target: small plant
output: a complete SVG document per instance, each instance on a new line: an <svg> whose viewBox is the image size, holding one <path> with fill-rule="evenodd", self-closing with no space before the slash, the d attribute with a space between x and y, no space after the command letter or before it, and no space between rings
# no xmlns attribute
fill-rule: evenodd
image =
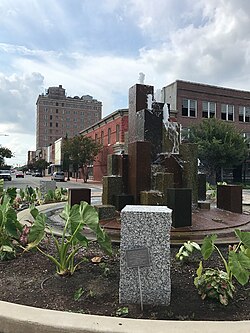
<svg viewBox="0 0 250 333"><path fill-rule="evenodd" d="M199 267L197 271L197 276L194 280L194 283L202 299L205 299L206 297L211 298L218 300L221 304L226 305L228 304L230 298L233 299L233 293L235 289L226 272L216 269L208 268L203 273L202 263L201 261Z"/></svg>
<svg viewBox="0 0 250 333"><path fill-rule="evenodd" d="M74 300L77 301L80 299L84 292L84 289L81 287L77 289L74 294Z"/></svg>
<svg viewBox="0 0 250 333"><path fill-rule="evenodd" d="M102 270L102 272L103 276L108 277L110 273L110 269L105 262L101 262L100 264L99 262L99 266Z"/></svg>
<svg viewBox="0 0 250 333"><path fill-rule="evenodd" d="M55 243L57 255L53 256L44 252L39 246L40 241L44 238L45 234L46 218L46 214L40 213L34 206L31 210L31 213L34 219L34 222L30 229L28 236L28 241L29 243L26 250L36 247L38 251L39 251L50 259L55 265L57 274L60 275L73 274L79 265L87 259L84 258L75 263L76 254L79 253L80 249L85 248L88 246L89 241L83 233L83 229L86 227L90 228L96 235L97 241L100 245L108 254L112 254L111 242L108 236L100 226L99 221L98 214L94 207L85 202L81 202L80 205L75 205L71 208L69 204L66 204L64 209L61 214L61 215L65 222L64 227L60 241L53 235L53 231L51 230L51 234Z"/></svg>
<svg viewBox="0 0 250 333"><path fill-rule="evenodd" d="M2 198L2 201L0 205L0 260L4 260L13 259L16 255L17 251L26 240L27 232L27 226L23 226L17 219L17 214L12 205L12 198L5 194Z"/></svg>
<svg viewBox="0 0 250 333"><path fill-rule="evenodd" d="M116 311L116 316L121 317L127 317L129 313L129 311L128 307L119 307Z"/></svg>
<svg viewBox="0 0 250 333"><path fill-rule="evenodd" d="M201 252L204 260L210 259L211 254L216 250L223 262L225 271L221 271L218 269L207 268L203 273L202 262L200 262L200 265L197 271L197 276L194 281L195 285L198 289L203 298L208 297L219 299L221 303L225 305L228 304L228 300L233 297L234 286L233 285L233 277L242 285L248 284L250 273L250 232L243 232L236 228L235 233L239 240L239 242L233 246L229 246L228 256L227 260L223 255L219 248L215 244L217 237L216 235L207 236L203 241Z"/></svg>
<svg viewBox="0 0 250 333"><path fill-rule="evenodd" d="M176 259L182 262L187 260L188 259L189 259L192 254L194 250L200 251L201 250L200 246L196 242L188 241L186 242L184 242L184 243L180 248L178 252L175 257L176 257Z"/></svg>

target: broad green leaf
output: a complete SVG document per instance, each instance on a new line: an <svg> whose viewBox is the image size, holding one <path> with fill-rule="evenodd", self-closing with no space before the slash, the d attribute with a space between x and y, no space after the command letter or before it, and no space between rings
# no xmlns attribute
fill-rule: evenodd
<svg viewBox="0 0 250 333"><path fill-rule="evenodd" d="M46 216L45 214L39 213L36 217L36 218L30 229L30 231L28 235L28 242L30 243L37 244L44 238L45 232L45 228Z"/></svg>
<svg viewBox="0 0 250 333"><path fill-rule="evenodd" d="M7 252L12 253L10 252L15 252L14 248L10 246L4 245L0 247L0 252Z"/></svg>
<svg viewBox="0 0 250 333"><path fill-rule="evenodd" d="M250 258L249 258L243 253L242 252L236 253L234 251L230 251L229 254L229 267L232 273L240 284L244 285L248 282L249 278L250 270Z"/></svg>
<svg viewBox="0 0 250 333"><path fill-rule="evenodd" d="M200 251L201 249L200 245L195 242L191 242L191 245L196 249Z"/></svg>
<svg viewBox="0 0 250 333"><path fill-rule="evenodd" d="M217 238L217 235L212 235L205 237L202 244L201 248L201 252L204 259L206 260L210 257L214 250L214 243Z"/></svg>
<svg viewBox="0 0 250 333"><path fill-rule="evenodd" d="M242 231L238 229L237 230L236 228L235 233L244 245L248 248L250 248L250 232Z"/></svg>
<svg viewBox="0 0 250 333"><path fill-rule="evenodd" d="M193 247L190 243L186 242L185 241L184 246L189 252L192 252L193 251Z"/></svg>

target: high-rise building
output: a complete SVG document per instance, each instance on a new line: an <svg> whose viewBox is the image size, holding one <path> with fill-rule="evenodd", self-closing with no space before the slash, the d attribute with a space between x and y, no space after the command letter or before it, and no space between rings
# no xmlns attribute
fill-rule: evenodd
<svg viewBox="0 0 250 333"><path fill-rule="evenodd" d="M67 135L69 138L79 134L79 132L87 128L101 119L102 109L102 103L89 95L69 97L66 96L65 90L60 84L59 87L49 87L46 93L39 95L37 100L36 129L36 150L52 145L58 139Z"/></svg>

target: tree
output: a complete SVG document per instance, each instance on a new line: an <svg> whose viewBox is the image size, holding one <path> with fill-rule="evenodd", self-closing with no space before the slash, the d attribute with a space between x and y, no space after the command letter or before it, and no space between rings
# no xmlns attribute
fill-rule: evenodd
<svg viewBox="0 0 250 333"><path fill-rule="evenodd" d="M39 170L41 172L43 171L48 167L49 163L44 159L39 159L35 161L34 160L33 167L33 168Z"/></svg>
<svg viewBox="0 0 250 333"><path fill-rule="evenodd" d="M243 136L233 125L221 120L211 118L203 120L200 124L191 127L190 132L190 141L198 144L198 156L203 166L214 182L219 179L221 174L223 179L223 174L222 172L224 167L230 168L235 167L243 163L243 161L248 157L248 145L247 141Z"/></svg>
<svg viewBox="0 0 250 333"><path fill-rule="evenodd" d="M14 156L10 149L9 149L5 147L0 146L0 166L3 166L5 164L4 159L5 158L9 158L14 157Z"/></svg>
<svg viewBox="0 0 250 333"><path fill-rule="evenodd" d="M69 139L66 137L64 140L62 149L63 155L63 167L65 171L68 171L69 165L70 163L72 166L74 171L77 172L79 168L83 166L91 161L93 161L96 156L99 152L102 147L103 146L96 142L90 138L79 135Z"/></svg>

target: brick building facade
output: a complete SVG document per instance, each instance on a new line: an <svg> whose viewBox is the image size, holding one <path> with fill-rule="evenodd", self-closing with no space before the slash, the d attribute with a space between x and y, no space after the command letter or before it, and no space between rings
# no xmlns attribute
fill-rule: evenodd
<svg viewBox="0 0 250 333"><path fill-rule="evenodd" d="M246 137L250 139L250 91L245 91L221 87L178 80L173 83L163 88L162 89L162 100L169 105L170 117L171 117L181 124L183 137L188 134L188 128L200 122L204 119L214 117L228 122L234 125ZM225 171L225 179L237 181L245 181L250 179L250 160L246 160L243 165L233 170L229 169Z"/></svg>
<svg viewBox="0 0 250 333"><path fill-rule="evenodd" d="M102 115L102 103L89 95L69 97L66 96L65 90L60 84L59 87L49 87L46 93L39 95L36 103L37 107L36 122L36 143L37 157L40 158L41 156L42 149L51 145L58 139L67 135L70 138L79 134L80 131L99 121Z"/></svg>
<svg viewBox="0 0 250 333"><path fill-rule="evenodd" d="M250 91L244 91L214 86L210 85L177 80L173 83L163 88L162 89L162 93L163 101L170 105L170 114L177 122L181 124L184 129L202 121L205 118L215 117L229 122L234 124L237 129L250 136Z"/></svg>
<svg viewBox="0 0 250 333"><path fill-rule="evenodd" d="M124 150L126 153L126 134L128 131L128 109L119 109L112 113L93 125L80 132L81 135L89 137L96 141L100 142L103 146L103 149L99 153L95 159L93 163L93 168L91 171L93 174L93 179L96 180L101 181L103 176L107 174L107 157L109 154L120 153Z"/></svg>

